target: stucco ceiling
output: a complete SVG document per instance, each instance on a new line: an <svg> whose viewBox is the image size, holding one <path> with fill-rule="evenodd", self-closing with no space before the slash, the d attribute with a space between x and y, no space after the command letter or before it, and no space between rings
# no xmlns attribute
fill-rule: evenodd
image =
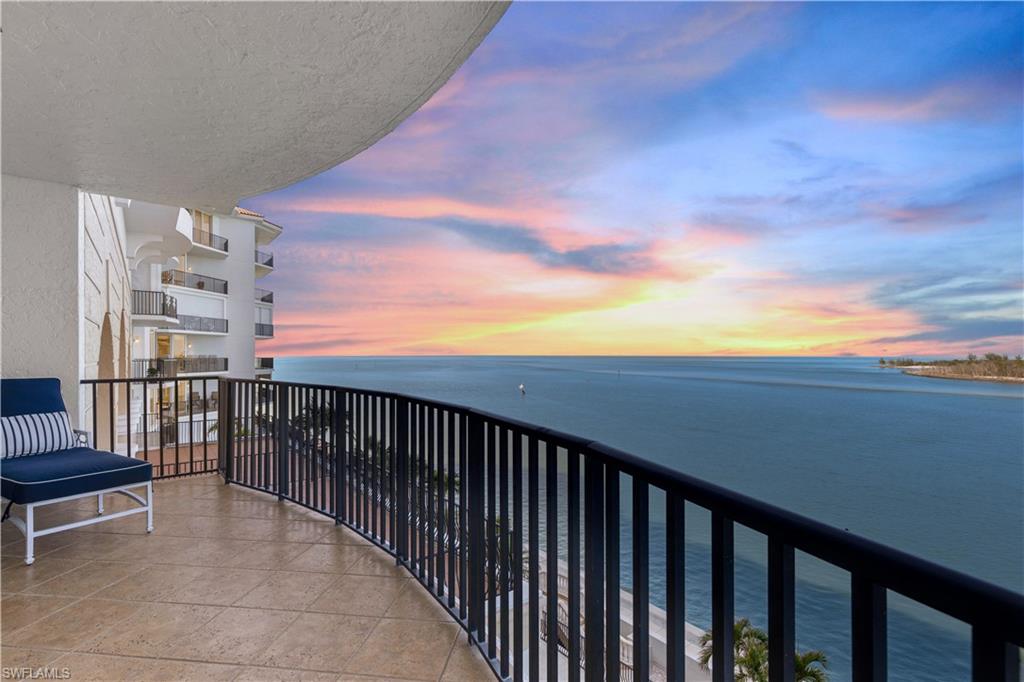
<svg viewBox="0 0 1024 682"><path fill-rule="evenodd" d="M507 2L320 3L272 2L126 2L90 3L4 2L2 18L2 172L79 186L87 190L167 204L228 210L241 198L285 186L344 161L375 143L426 101L468 57L504 13Z"/></svg>

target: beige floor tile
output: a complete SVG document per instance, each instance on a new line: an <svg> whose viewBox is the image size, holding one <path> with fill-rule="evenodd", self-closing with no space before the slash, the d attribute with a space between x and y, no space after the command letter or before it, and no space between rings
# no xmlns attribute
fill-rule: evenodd
<svg viewBox="0 0 1024 682"><path fill-rule="evenodd" d="M233 680L241 670L234 666L192 662L78 653L73 653L63 657L56 662L55 667L67 667L74 682L82 680L95 680L99 682L109 682L113 680L130 680L134 682L178 682L216 680Z"/></svg>
<svg viewBox="0 0 1024 682"><path fill-rule="evenodd" d="M142 603L134 614L113 625L87 647L90 652L119 655L159 657L174 657L177 641L198 629L222 612L222 607L176 604L164 604Z"/></svg>
<svg viewBox="0 0 1024 682"><path fill-rule="evenodd" d="M457 638L441 680L445 682L483 682L494 679L495 677L490 667L476 647L470 644L463 638Z"/></svg>
<svg viewBox="0 0 1024 682"><path fill-rule="evenodd" d="M256 662L266 666L289 668L304 668L323 671L340 672L348 659L357 652L374 628L377 618L316 613L301 614L260 656Z"/></svg>
<svg viewBox="0 0 1024 682"><path fill-rule="evenodd" d="M138 609L138 605L127 602L91 599L85 599L18 630L9 637L5 638L7 643L14 646L23 646L46 649L71 650L86 643L115 623L128 617Z"/></svg>
<svg viewBox="0 0 1024 682"><path fill-rule="evenodd" d="M368 546L372 546L370 542L350 529L340 525L333 525L322 535L315 541L319 543L348 544Z"/></svg>
<svg viewBox="0 0 1024 682"><path fill-rule="evenodd" d="M170 593L186 585L202 574L205 568L192 566L155 565L145 567L140 571L113 584L96 593L93 597L100 598L134 601L161 601Z"/></svg>
<svg viewBox="0 0 1024 682"><path fill-rule="evenodd" d="M404 578L412 577L410 573L402 567L396 564L394 557L379 549L370 547L357 558L348 568L345 572L355 574Z"/></svg>
<svg viewBox="0 0 1024 682"><path fill-rule="evenodd" d="M4 596L0 604L0 629L5 639L11 633L74 603L77 598L69 597L22 595Z"/></svg>
<svg viewBox="0 0 1024 682"><path fill-rule="evenodd" d="M203 626L180 640L176 650L181 658L216 662L249 664L259 655L266 650L299 614L298 612L232 608L228 608Z"/></svg>
<svg viewBox="0 0 1024 682"><path fill-rule="evenodd" d="M191 581L161 597L160 601L227 606L237 601L247 593L265 580L269 575L269 571L214 567L205 569Z"/></svg>
<svg viewBox="0 0 1024 682"><path fill-rule="evenodd" d="M36 669L47 666L61 656L62 652L17 647L3 646L0 650L0 663L5 669L16 668L27 668Z"/></svg>
<svg viewBox="0 0 1024 682"><path fill-rule="evenodd" d="M24 592L32 587L87 564L88 560L80 559L52 559L40 560L31 565L25 565L20 557L4 557L0 569L0 587L4 594L16 592Z"/></svg>
<svg viewBox="0 0 1024 682"><path fill-rule="evenodd" d="M286 564L286 569L295 570L330 572L340 573L346 571L364 554L369 551L374 551L372 548L341 544L315 544L309 546L305 551Z"/></svg>
<svg viewBox="0 0 1024 682"><path fill-rule="evenodd" d="M93 561L56 577L48 581L40 583L29 588L32 593L74 596L87 596L124 578L139 572L144 566L130 563Z"/></svg>
<svg viewBox="0 0 1024 682"><path fill-rule="evenodd" d="M234 603L234 605L260 608L294 610L303 610L315 601L338 577L331 574L296 571L268 571L266 579Z"/></svg>
<svg viewBox="0 0 1024 682"><path fill-rule="evenodd" d="M272 542L251 541L247 548L227 559L223 565L228 567L285 570L288 563L296 558L312 546L306 543Z"/></svg>
<svg viewBox="0 0 1024 682"><path fill-rule="evenodd" d="M274 668L246 667L233 682L336 682L338 676L334 673Z"/></svg>
<svg viewBox="0 0 1024 682"><path fill-rule="evenodd" d="M410 677L414 679L437 680L444 670L453 644L460 629L456 624L387 619L382 619L359 651L346 664L344 672L373 675Z"/></svg>
<svg viewBox="0 0 1024 682"><path fill-rule="evenodd" d="M451 622L451 618L446 609L415 580L408 580L406 586L386 613L386 617Z"/></svg>
<svg viewBox="0 0 1024 682"><path fill-rule="evenodd" d="M387 611L403 588L406 581L402 579L342 574L312 605L307 608L311 611L337 613L354 615L379 616Z"/></svg>
<svg viewBox="0 0 1024 682"><path fill-rule="evenodd" d="M344 673L339 677L337 678L336 682L408 682L409 678L382 677L378 676L371 676L348 673Z"/></svg>

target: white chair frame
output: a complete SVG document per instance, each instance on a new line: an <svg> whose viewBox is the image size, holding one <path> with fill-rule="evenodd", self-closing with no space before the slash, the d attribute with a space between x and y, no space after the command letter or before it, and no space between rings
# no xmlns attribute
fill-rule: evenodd
<svg viewBox="0 0 1024 682"><path fill-rule="evenodd" d="M64 531L95 524L135 514L147 513L147 533L154 531L153 518L153 493L152 480L148 482L110 488L67 496L60 498L38 501L24 505L25 511L25 519L11 515L9 519L22 533L26 539L25 564L30 565L34 562L34 547L36 538ZM97 517L73 522L40 530L36 530L35 517L35 509L45 506L95 496L97 499ZM136 502L141 506L109 514L104 516L104 495L114 493L124 495ZM144 499L129 489L146 487L146 498Z"/></svg>

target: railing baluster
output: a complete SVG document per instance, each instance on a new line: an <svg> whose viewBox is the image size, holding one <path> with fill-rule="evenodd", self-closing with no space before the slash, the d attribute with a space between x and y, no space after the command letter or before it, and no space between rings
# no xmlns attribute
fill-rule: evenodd
<svg viewBox="0 0 1024 682"><path fill-rule="evenodd" d="M408 518L409 510L409 491L408 468L409 446L409 422L410 414L409 403L404 399L398 399L397 437L397 463L396 478L398 539L398 555L401 561L407 562L409 558Z"/></svg>
<svg viewBox="0 0 1024 682"><path fill-rule="evenodd" d="M634 473L633 479L633 659L634 679L647 682L650 671L650 663L649 586L649 484Z"/></svg>
<svg viewBox="0 0 1024 682"><path fill-rule="evenodd" d="M148 381L142 380L142 409L141 413L142 417L143 433L143 445L144 459L148 462L150 458L148 444L148 414L149 410L148 403ZM93 384L93 394L94 400L93 411L95 415L95 384ZM158 470L157 471L158 474L163 473ZM95 429L94 431L94 442L95 440Z"/></svg>
<svg viewBox="0 0 1024 682"><path fill-rule="evenodd" d="M508 677L510 666L510 619L509 604L510 568L509 564L510 550L510 520L508 506L509 484L509 457L508 430L498 426L496 447L499 451L498 480L500 538L499 547L500 588L494 591L493 600L500 594L500 624L501 674L503 678Z"/></svg>
<svg viewBox="0 0 1024 682"><path fill-rule="evenodd" d="M497 647L496 633L497 629L497 532L496 481L496 446L493 423L486 422L485 434L487 510L487 622L487 652L489 658L495 658Z"/></svg>
<svg viewBox="0 0 1024 682"><path fill-rule="evenodd" d="M853 682L865 682L877 680L885 680L887 675L887 599L886 590L869 579L854 573L851 578L852 662L853 666L852 675Z"/></svg>
<svg viewBox="0 0 1024 682"><path fill-rule="evenodd" d="M455 446L455 412L449 409L446 413L446 443L448 462L447 493L448 501L446 521L448 541L447 545L448 597L447 602L449 609L453 609L455 605L456 583L456 548L458 541L456 534L455 516L456 512L455 489L455 482L458 475L456 471Z"/></svg>
<svg viewBox="0 0 1024 682"><path fill-rule="evenodd" d="M289 486L288 456L289 446L289 434L288 430L289 414L289 391L287 387L279 387L276 392L277 404L275 409L276 419L276 439L275 450L277 467L276 484L277 495L279 500L284 500L287 495Z"/></svg>
<svg viewBox="0 0 1024 682"><path fill-rule="evenodd" d="M685 500L673 490L669 489L666 493L666 563L667 673L668 679L681 681L685 679L685 527Z"/></svg>
<svg viewBox="0 0 1024 682"><path fill-rule="evenodd" d="M584 617L585 631L584 655L586 679L599 681L604 678L604 662L603 650L605 633L604 626L604 559L604 505L603 498L604 486L603 463L594 456L588 456L584 461L584 521L585 537L584 560L584 583L583 592L585 599Z"/></svg>
<svg viewBox="0 0 1024 682"><path fill-rule="evenodd" d="M609 462L605 472L605 538L606 587L605 604L606 613L605 652L605 674L608 682L618 682L621 674L620 649L620 632L621 628L620 611L621 602L620 587L620 477L618 468Z"/></svg>
<svg viewBox="0 0 1024 682"><path fill-rule="evenodd" d="M436 509L435 518L436 555L435 559L436 587L436 594L443 597L445 586L445 544L444 539L446 526L445 517L445 461L444 438L444 415L441 410L435 409L432 421L434 425L434 436L432 440L435 456L436 472L434 488L436 492L434 501Z"/></svg>
<svg viewBox="0 0 1024 682"><path fill-rule="evenodd" d="M535 436L528 436L528 461L527 465L528 475L528 552L529 562L528 573L529 593L528 597L529 607L529 645L530 659L529 680L539 680L540 649L539 640L540 625L539 524L540 509L539 500L539 482L538 441Z"/></svg>
<svg viewBox="0 0 1024 682"><path fill-rule="evenodd" d="M714 682L732 682L734 677L734 640L734 530L732 521L719 512L712 511L712 637L713 644L712 667L712 677Z"/></svg>
<svg viewBox="0 0 1024 682"><path fill-rule="evenodd" d="M768 545L768 625L769 647L769 677L773 680L792 680L794 676L795 632L795 563L793 547L776 538L769 538Z"/></svg>
<svg viewBox="0 0 1024 682"><path fill-rule="evenodd" d="M459 458L459 485L460 489L459 522L460 543L459 560L459 612L460 618L465 620L470 612L468 608L468 602L472 597L469 590L468 576L469 570L468 557L470 542L470 520L469 515L470 509L469 484L469 425L471 420L468 414L463 413L458 418Z"/></svg>
<svg viewBox="0 0 1024 682"><path fill-rule="evenodd" d="M483 447L484 424L482 418L472 415L467 420L469 448L466 456L469 502L468 507L468 566L466 571L469 584L469 630L479 644L485 640L484 623L484 581L485 559L484 553L485 513L484 505L485 493L484 489L485 465Z"/></svg>
<svg viewBox="0 0 1024 682"><path fill-rule="evenodd" d="M513 430L512 463L512 534L513 554L511 558L512 565L513 597L513 630L514 672L513 677L516 682L521 682L524 676L523 653L524 649L523 636L523 596L522 592L523 538L523 520L522 479L523 475L522 456L522 434L517 430Z"/></svg>
<svg viewBox="0 0 1024 682"><path fill-rule="evenodd" d="M558 490L557 473L557 449L548 441L545 446L546 481L545 498L547 512L546 519L547 593L546 635L547 645L547 673L549 682L557 682L559 654L558 649L558 623L557 619L558 607L558 530L557 507Z"/></svg>
<svg viewBox="0 0 1024 682"><path fill-rule="evenodd" d="M579 453L571 448L567 448L567 482L568 596L568 670L570 682L577 682L580 678L580 540L580 472Z"/></svg>
<svg viewBox="0 0 1024 682"><path fill-rule="evenodd" d="M428 406L425 410L426 422L426 447L424 453L424 459L426 463L427 474L425 480L426 491L425 498L426 507L425 511L426 527L426 584L428 591L433 592L435 588L436 573L435 568L435 537L436 533L435 504L436 480L437 473L436 464L435 431L435 412L433 408Z"/></svg>
<svg viewBox="0 0 1024 682"><path fill-rule="evenodd" d="M998 634L990 631L983 625L975 625L971 632L971 658L972 682L1021 682L1021 661L1019 648L1003 641Z"/></svg>

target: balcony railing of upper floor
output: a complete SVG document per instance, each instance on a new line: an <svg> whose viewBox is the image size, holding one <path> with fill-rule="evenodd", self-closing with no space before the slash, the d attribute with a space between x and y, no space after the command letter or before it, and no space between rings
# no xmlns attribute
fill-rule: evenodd
<svg viewBox="0 0 1024 682"><path fill-rule="evenodd" d="M172 378L184 374L198 374L224 372L228 371L228 358L212 356L189 356L185 357L169 358L132 359L132 378L138 379L149 378Z"/></svg>
<svg viewBox="0 0 1024 682"><path fill-rule="evenodd" d="M224 334L228 333L229 326L227 319L206 317L180 314L178 318L179 322L178 330L197 332L217 333Z"/></svg>
<svg viewBox="0 0 1024 682"><path fill-rule="evenodd" d="M272 253L256 250L255 253L255 263L269 268L274 268L274 256Z"/></svg>
<svg viewBox="0 0 1024 682"><path fill-rule="evenodd" d="M162 273L162 283L166 285L173 285L211 292L219 294L228 294L228 283L226 280L179 270L164 270Z"/></svg>
<svg viewBox="0 0 1024 682"><path fill-rule="evenodd" d="M257 322L255 325L255 336L260 337L274 337L274 324L262 323Z"/></svg>
<svg viewBox="0 0 1024 682"><path fill-rule="evenodd" d="M274 369L274 357L255 357L255 369L260 370Z"/></svg>
<svg viewBox="0 0 1024 682"><path fill-rule="evenodd" d="M137 290L132 289L132 315L153 316L172 318L177 318L177 299L161 291Z"/></svg>
<svg viewBox="0 0 1024 682"><path fill-rule="evenodd" d="M767 666L771 680L794 679L797 553L822 561L848 576L849 640L853 680L884 680L892 649L887 642L888 594L895 593L960 621L970 630L969 665L973 681L1019 680L1019 648L1024 642L1024 596L590 440L458 405L387 392L334 386L223 378L218 381L217 467L226 480L309 508L351 528L392 555L464 627L499 679L539 680L542 671L570 670L570 679L651 679L653 667L665 666L655 677L682 680L686 663L686 574L685 527L710 514L711 670L715 681L732 680L735 663L732 636L737 614L734 600L735 534L738 528L763 534L767 572ZM164 453L165 473L189 473ZM664 562L650 562L654 543L664 550ZM630 556L631 580L624 577L622 556Z"/></svg>
<svg viewBox="0 0 1024 682"><path fill-rule="evenodd" d="M192 239L194 243L227 253L228 251L228 239L224 237L205 230L194 228Z"/></svg>
<svg viewBox="0 0 1024 682"><path fill-rule="evenodd" d="M274 293L271 291L259 288L256 288L254 293L255 295L255 299L257 302L268 303L274 303Z"/></svg>

